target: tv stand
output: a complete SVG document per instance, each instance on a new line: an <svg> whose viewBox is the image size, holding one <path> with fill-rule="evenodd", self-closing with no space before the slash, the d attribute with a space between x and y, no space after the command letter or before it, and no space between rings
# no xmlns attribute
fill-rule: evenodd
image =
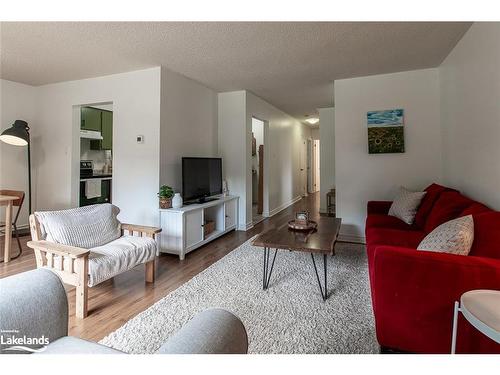
<svg viewBox="0 0 500 375"><path fill-rule="evenodd" d="M186 206L196 204L202 204L214 201L221 199L217 197L211 197L209 198L201 198L197 200L188 201L183 203Z"/></svg>
<svg viewBox="0 0 500 375"><path fill-rule="evenodd" d="M185 254L237 228L238 220L238 197L234 196L217 197L207 198L204 203L198 203L194 202L177 209L172 208L168 209L160 209L160 223L162 230L159 237L159 242L160 252L174 254L178 255L181 260L185 259ZM205 223L209 221L214 222L215 226L213 231L205 234Z"/></svg>
<svg viewBox="0 0 500 375"><path fill-rule="evenodd" d="M201 198L196 202L201 204L205 203L215 201L219 199L220 198L214 197L210 197L206 198Z"/></svg>

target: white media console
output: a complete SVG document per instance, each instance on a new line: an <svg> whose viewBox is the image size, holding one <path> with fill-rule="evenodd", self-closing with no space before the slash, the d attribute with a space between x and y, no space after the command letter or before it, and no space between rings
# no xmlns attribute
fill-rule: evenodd
<svg viewBox="0 0 500 375"><path fill-rule="evenodd" d="M160 209L160 223L162 230L160 234L160 252L179 255L180 259L184 260L185 254L203 245L228 232L237 228L238 222L238 197L234 196L222 196L216 200L204 203L187 205L177 209L172 208L168 209ZM207 220L215 222L215 230L205 237L204 232L204 224Z"/></svg>

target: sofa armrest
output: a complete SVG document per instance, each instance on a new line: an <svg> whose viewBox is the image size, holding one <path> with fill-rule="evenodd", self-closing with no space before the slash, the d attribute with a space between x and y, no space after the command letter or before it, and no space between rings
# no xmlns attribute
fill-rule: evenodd
<svg viewBox="0 0 500 375"><path fill-rule="evenodd" d="M372 214L376 214L387 215L392 204L392 201L369 201L367 204L367 213L368 215Z"/></svg>
<svg viewBox="0 0 500 375"><path fill-rule="evenodd" d="M248 347L248 340L246 331L244 326L240 319L228 311L221 309L209 309L198 314L163 344L157 352L159 354L246 354Z"/></svg>
<svg viewBox="0 0 500 375"><path fill-rule="evenodd" d="M121 227L122 233L123 235L125 230L129 232L129 234L133 234L133 232L143 233L150 237L154 237L156 234L161 232L162 230L161 228L149 226L135 225L133 224L121 223Z"/></svg>
<svg viewBox="0 0 500 375"><path fill-rule="evenodd" d="M23 345L19 343L12 345L7 342L8 338L15 337L42 338L42 336L52 342L68 334L68 306L66 292L59 278L53 272L43 269L37 269L5 278L0 280L0 331L3 339L0 349L17 345ZM43 345L24 345L36 349L42 347ZM4 351L4 353L15 353L20 351Z"/></svg>
<svg viewBox="0 0 500 375"><path fill-rule="evenodd" d="M373 296L376 313L377 336L381 345L414 352L449 353L451 341L451 333L454 301L458 301L464 292L475 289L500 289L500 260L489 258L438 253L398 247L380 246L375 249L374 260ZM469 350L481 350L479 343L475 342L475 347ZM475 340L466 340L462 334L461 340L471 342Z"/></svg>

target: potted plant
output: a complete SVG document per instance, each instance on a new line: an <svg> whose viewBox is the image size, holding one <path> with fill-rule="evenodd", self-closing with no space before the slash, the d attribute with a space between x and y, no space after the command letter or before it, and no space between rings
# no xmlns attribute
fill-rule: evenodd
<svg viewBox="0 0 500 375"><path fill-rule="evenodd" d="M164 185L162 186L161 186L159 191L158 193L159 201L159 205L161 209L167 209L172 207L172 198L174 194L174 191L170 186Z"/></svg>

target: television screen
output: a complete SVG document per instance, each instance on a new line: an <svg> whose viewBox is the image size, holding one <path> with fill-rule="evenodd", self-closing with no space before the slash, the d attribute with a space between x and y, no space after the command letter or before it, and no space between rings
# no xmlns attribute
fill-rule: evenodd
<svg viewBox="0 0 500 375"><path fill-rule="evenodd" d="M201 199L222 193L222 158L206 158L184 157L182 159L182 188L184 201L199 199Z"/></svg>

